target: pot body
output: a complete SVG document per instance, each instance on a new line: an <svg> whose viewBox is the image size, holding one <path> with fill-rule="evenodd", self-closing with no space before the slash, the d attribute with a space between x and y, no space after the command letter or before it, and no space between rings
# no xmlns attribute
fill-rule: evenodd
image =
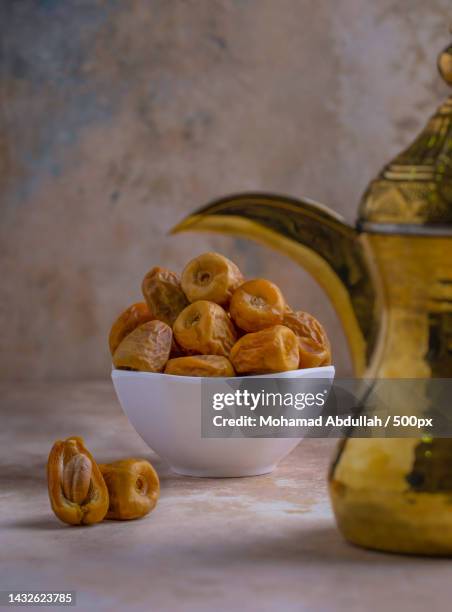
<svg viewBox="0 0 452 612"><path fill-rule="evenodd" d="M329 473L329 489L333 507L339 529L350 542L365 547L396 552L436 555L452 555L452 439L361 439L349 438L341 442ZM379 346L373 361L373 371L376 378L414 378L423 379L452 377L452 236L434 236L367 234L366 239L377 268L384 304ZM421 478L409 478L415 471Z"/></svg>

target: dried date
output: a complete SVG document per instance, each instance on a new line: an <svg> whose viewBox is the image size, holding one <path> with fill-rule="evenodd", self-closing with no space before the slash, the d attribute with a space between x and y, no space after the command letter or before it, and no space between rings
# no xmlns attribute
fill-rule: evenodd
<svg viewBox="0 0 452 612"><path fill-rule="evenodd" d="M318 320L307 312L299 311L296 312L288 311L284 314L283 324L291 329L296 335L298 339L299 351L299 368L309 368L325 366L331 364L331 346L327 335L323 327Z"/></svg>
<svg viewBox="0 0 452 612"><path fill-rule="evenodd" d="M164 373L169 374L182 376L209 377L231 377L236 376L231 362L226 357L215 355L194 355L170 359L167 364Z"/></svg>
<svg viewBox="0 0 452 612"><path fill-rule="evenodd" d="M125 338L116 350L113 356L113 363L116 368L121 369L127 369L152 372L161 372L163 369L169 357L172 344L172 330L167 324L159 320L153 320L138 327Z"/></svg>
<svg viewBox="0 0 452 612"><path fill-rule="evenodd" d="M209 252L201 255L189 262L183 271L181 277L181 282L182 288L185 294L191 302L202 300L212 301L220 305L224 306L228 304L234 291L243 283L244 279L238 267L231 261L225 257L215 252Z"/></svg>
<svg viewBox="0 0 452 612"><path fill-rule="evenodd" d="M124 311L116 320L112 326L109 336L109 346L111 354L113 355L115 351L124 338L138 326L153 319L154 318L148 307L145 303L141 302L133 304Z"/></svg>
<svg viewBox="0 0 452 612"><path fill-rule="evenodd" d="M179 278L177 274L165 268L159 267L155 267L147 273L142 282L142 292L149 309L156 318L172 326L179 314L189 303L182 289Z"/></svg>
<svg viewBox="0 0 452 612"><path fill-rule="evenodd" d="M257 332L247 334L241 337L233 347L230 354L230 359L237 373L246 374L261 374L282 372L297 369L299 361L298 341L294 332L287 327L281 325L277 325Z"/></svg>
<svg viewBox="0 0 452 612"><path fill-rule="evenodd" d="M129 520L141 518L153 510L157 503L160 491L160 485L158 476L155 470L147 460L131 458L116 461L112 463L98 465L102 474L109 492L109 506L106 518L118 520Z"/></svg>
<svg viewBox="0 0 452 612"><path fill-rule="evenodd" d="M232 297L230 305L230 314L236 325L240 328L248 332L258 331L265 328L282 323L286 304L283 296L278 287L269 281L264 279L254 279L246 282L235 291Z"/></svg>
<svg viewBox="0 0 452 612"><path fill-rule="evenodd" d="M181 312L174 325L173 330L177 342L185 351L209 355L219 355L227 357L237 338L235 329L227 314L222 307L213 302L202 300L189 305Z"/></svg>

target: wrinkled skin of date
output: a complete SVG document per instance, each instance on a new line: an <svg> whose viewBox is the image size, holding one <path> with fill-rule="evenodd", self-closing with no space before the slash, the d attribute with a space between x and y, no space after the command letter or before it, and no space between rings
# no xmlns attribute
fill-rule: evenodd
<svg viewBox="0 0 452 612"><path fill-rule="evenodd" d="M282 372L297 369L299 362L298 340L294 332L287 327L281 325L277 325L257 332L247 334L241 337L233 347L230 354L230 359L237 374L261 374Z"/></svg>
<svg viewBox="0 0 452 612"><path fill-rule="evenodd" d="M161 267L155 267L147 273L142 282L142 291L150 312L152 312L155 318L161 320L171 327L179 314L189 303L182 289L178 275L171 271Z"/></svg>
<svg viewBox="0 0 452 612"><path fill-rule="evenodd" d="M172 330L167 324L159 320L153 320L138 327L125 338L116 350L113 356L113 363L115 368L152 372L161 372L163 369L169 357L172 345Z"/></svg>
<svg viewBox="0 0 452 612"><path fill-rule="evenodd" d="M142 302L133 304L124 311L116 320L112 326L109 336L109 347L112 356L122 340L137 327L155 318L149 310L148 306L145 303Z"/></svg>
<svg viewBox="0 0 452 612"><path fill-rule="evenodd" d="M269 281L264 279L256 279L245 282L232 295L230 306L230 314L236 325L240 328L248 332L252 332L261 330L282 323L286 305L284 298L278 287Z"/></svg>
<svg viewBox="0 0 452 612"><path fill-rule="evenodd" d="M183 271L181 277L181 284L184 292L190 302L205 300L211 301L223 306L228 304L234 291L243 283L244 279L238 267L231 261L225 257L215 252L209 252L201 255L189 262Z"/></svg>
<svg viewBox="0 0 452 612"><path fill-rule="evenodd" d="M48 491L52 509L60 520L71 525L88 525L102 521L108 511L109 501L108 491L98 466L92 456L84 445L82 438L78 437L72 437L62 441L56 441L50 452L47 467Z"/></svg>
<svg viewBox="0 0 452 612"><path fill-rule="evenodd" d="M182 376L211 377L234 377L235 373L231 362L225 357L214 355L194 355L170 359L167 364L164 373L169 374Z"/></svg>
<svg viewBox="0 0 452 612"><path fill-rule="evenodd" d="M100 464L99 467L108 489L110 502L106 519L129 520L141 518L146 515L155 508L160 494L160 485L158 476L155 470L147 460L131 458L121 460L108 464Z"/></svg>
<svg viewBox="0 0 452 612"><path fill-rule="evenodd" d="M288 311L284 314L283 324L291 329L296 335L298 339L300 361L299 362L299 368L310 368L331 365L331 348L329 340L324 329L317 319L308 313L301 311L294 312Z"/></svg>
<svg viewBox="0 0 452 612"><path fill-rule="evenodd" d="M213 302L202 300L189 305L181 312L176 321L173 328L176 341L186 351L208 355L217 355L228 357L229 353L237 338L235 329L227 314L222 307Z"/></svg>

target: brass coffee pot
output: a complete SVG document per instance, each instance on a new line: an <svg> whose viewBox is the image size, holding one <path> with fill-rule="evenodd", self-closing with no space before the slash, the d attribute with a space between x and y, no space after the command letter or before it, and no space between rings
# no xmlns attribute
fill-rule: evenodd
<svg viewBox="0 0 452 612"><path fill-rule="evenodd" d="M245 194L222 198L198 210L175 227L173 232L192 230L215 231L254 239L288 255L311 273L325 290L341 319L349 345L356 375L368 378L452 378L452 100L451 96L436 112L413 143L386 166L370 184L362 199L357 226L352 227L333 211L312 201L259 193ZM340 443L329 477L330 494L339 529L348 540L364 547L397 552L439 555L452 554L452 439L411 438L373 439L348 438ZM438 65L443 79L452 86L452 44L439 56ZM408 477L420 464L423 477L415 479Z"/></svg>

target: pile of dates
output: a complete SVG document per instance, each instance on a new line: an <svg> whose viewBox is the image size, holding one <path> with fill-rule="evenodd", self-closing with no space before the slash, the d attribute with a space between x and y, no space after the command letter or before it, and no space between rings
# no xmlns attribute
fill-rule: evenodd
<svg viewBox="0 0 452 612"><path fill-rule="evenodd" d="M176 273L161 267L152 268L143 279L142 290L145 301L133 304L122 313L112 326L109 338L109 344L114 367L120 369L154 372L185 376L231 377L237 375L266 374L329 365L331 361L330 343L323 327L312 315L302 311L294 311L288 306L280 289L270 281L263 279L245 280L238 267L230 260L218 253L208 252L197 257L187 264L180 277Z"/></svg>

